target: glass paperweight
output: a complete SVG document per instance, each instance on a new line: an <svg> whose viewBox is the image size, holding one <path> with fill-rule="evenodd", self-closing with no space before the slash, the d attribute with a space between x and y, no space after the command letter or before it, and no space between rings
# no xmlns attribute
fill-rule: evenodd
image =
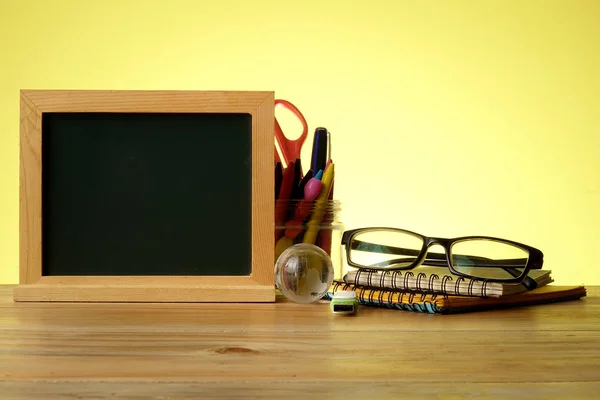
<svg viewBox="0 0 600 400"><path fill-rule="evenodd" d="M305 304L315 302L323 297L332 283L334 276L334 271L331 259L327 253L316 245L300 243L292 246L283 251L276 261L275 268L275 285L286 298L297 303L303 303Z"/></svg>

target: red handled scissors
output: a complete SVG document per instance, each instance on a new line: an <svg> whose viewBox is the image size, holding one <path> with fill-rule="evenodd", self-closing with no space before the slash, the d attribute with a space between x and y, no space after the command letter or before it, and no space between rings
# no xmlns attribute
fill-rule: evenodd
<svg viewBox="0 0 600 400"><path fill-rule="evenodd" d="M275 150L275 161L282 161L286 168L290 161L294 161L298 158L300 158L301 149L308 135L308 125L302 113L291 103L285 100L278 99L274 101L276 107L283 107L295 114L295 115L300 121L303 127L302 134L297 139L293 140L289 139L283 132L279 123L275 117L275 125L274 129L275 139L279 146L283 159L283 161L280 157L276 147Z"/></svg>

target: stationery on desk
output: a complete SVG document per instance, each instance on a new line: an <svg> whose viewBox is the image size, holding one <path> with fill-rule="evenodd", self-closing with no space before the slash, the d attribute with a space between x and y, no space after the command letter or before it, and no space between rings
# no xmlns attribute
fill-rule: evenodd
<svg viewBox="0 0 600 400"><path fill-rule="evenodd" d="M331 159L331 136L325 127L319 127L315 129L311 151L310 167L305 174L302 168L301 159L301 151L308 134L308 125L302 113L290 102L283 100L275 100L275 106L284 108L292 112L300 122L303 128L300 136L294 140L290 140L281 127L280 123L275 118L275 140L277 145L275 149L276 158L275 167L275 221L276 225L275 234L275 253L276 259L287 248L296 243L311 243L323 248L322 241L327 247L323 249L329 254L331 249L331 232L322 234L319 229L327 210L327 204L332 198L332 192L335 167Z"/></svg>
<svg viewBox="0 0 600 400"><path fill-rule="evenodd" d="M296 139L292 140L287 137L283 131L277 119L273 120L275 124L274 129L275 139L281 152L281 157L280 157L276 147L275 150L275 162L282 162L284 169L288 167L289 162L300 158L302 147L308 135L308 126L306 120L300 111L291 103L285 100L279 100L274 100L275 107L281 107L290 111L296 116L302 125L302 134Z"/></svg>
<svg viewBox="0 0 600 400"><path fill-rule="evenodd" d="M320 192L321 188L322 171L319 171L315 177L312 177L312 172L310 169L305 177L309 177L303 185L304 178L298 186L298 190L300 193L295 197L297 204L292 205L294 208L293 216L285 223L286 227L284 234L288 239L294 240L303 231L301 228L304 221L310 214L312 201L316 199Z"/></svg>
<svg viewBox="0 0 600 400"><path fill-rule="evenodd" d="M315 244L316 238L319 231L319 227L322 221L326 208L326 204L329 198L329 194L333 183L334 175L334 164L330 163L324 172L321 190L315 202L316 203L312 214L307 224L307 229L303 239L303 243Z"/></svg>
<svg viewBox="0 0 600 400"><path fill-rule="evenodd" d="M361 286L367 286L380 289L417 291L421 292L480 297L498 297L527 291L525 285L499 282L489 282L482 279L460 277L451 273L447 267L425 266L420 266L414 270L404 271L382 271L354 270L348 271L344 277L344 282ZM535 280L537 287L543 286L552 283L551 270L540 269L530 271L528 276Z"/></svg>
<svg viewBox="0 0 600 400"><path fill-rule="evenodd" d="M345 290L354 291L356 300L362 305L437 314L455 313L538 304L579 299L586 295L585 286L554 286L551 271L541 269L529 271L528 276L535 284L535 290L522 284L487 280L454 275L445 267L421 266L413 270L400 271L351 270L340 280L334 281L323 299L335 300L335 296ZM330 255L332 247L331 229L322 229L327 224L334 192L335 167L331 154L331 134L325 127L317 127L314 132L308 170L304 173L301 161L301 151L308 134L308 125L302 113L292 104L284 100L275 100L276 105L290 110L301 122L303 129L298 139L291 140L287 137L276 118L275 123L276 156L275 169L276 230L275 255L277 259L284 250L297 243L315 244Z"/></svg>
<svg viewBox="0 0 600 400"><path fill-rule="evenodd" d="M275 199L279 198L279 193L281 188L281 184L283 179L283 167L281 161L277 161L275 165Z"/></svg>
<svg viewBox="0 0 600 400"><path fill-rule="evenodd" d="M405 290L396 290L357 285L335 280L324 297L330 301L338 291L352 290L356 292L358 303L367 306L378 307L432 314L448 314L480 311L503 308L534 305L573 300L577 300L586 296L586 288L582 286L569 286L547 285L535 289L514 294L495 297L463 296Z"/></svg>
<svg viewBox="0 0 600 400"><path fill-rule="evenodd" d="M575 286L552 285L551 270L532 270L527 274L537 285L535 289L529 290L520 283L492 282L483 279L462 277L454 275L445 267L420 266L412 270L400 271L351 270L340 280L335 280L323 298L331 301L337 292L348 290L355 291L359 305L434 314L447 314L489 310L493 309L535 305L581 299L586 296L586 289L583 285Z"/></svg>
<svg viewBox="0 0 600 400"><path fill-rule="evenodd" d="M280 191L276 202L275 215L275 222L277 226L281 226L285 222L287 215L287 208L293 188L294 178L294 161L290 161L287 168L284 171ZM280 238L282 233L281 230L276 230L275 235L276 242Z"/></svg>
<svg viewBox="0 0 600 400"><path fill-rule="evenodd" d="M326 128L322 127L318 127L315 131L313 141L313 145L311 155L311 169L314 171L324 170L327 162L330 156L329 153L329 133Z"/></svg>

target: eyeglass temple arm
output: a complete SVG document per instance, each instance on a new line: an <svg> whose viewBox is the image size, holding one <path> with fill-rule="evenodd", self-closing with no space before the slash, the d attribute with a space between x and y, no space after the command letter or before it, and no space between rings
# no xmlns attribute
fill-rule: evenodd
<svg viewBox="0 0 600 400"><path fill-rule="evenodd" d="M522 285L526 287L526 289L531 290L535 289L538 285L534 278L529 277L531 276L526 276L522 282L521 283ZM502 269L516 278L516 277L520 276L521 272L514 268L506 267L507 268L502 268Z"/></svg>

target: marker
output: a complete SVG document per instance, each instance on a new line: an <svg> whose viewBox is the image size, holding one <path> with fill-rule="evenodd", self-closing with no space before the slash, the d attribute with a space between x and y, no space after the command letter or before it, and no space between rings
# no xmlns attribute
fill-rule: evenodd
<svg viewBox="0 0 600 400"><path fill-rule="evenodd" d="M305 243L314 244L316 240L316 237L319 231L319 226L323 218L330 191L334 177L334 164L330 163L323 175L322 183L323 185L319 195L315 201L315 209L308 224L307 230L302 241Z"/></svg>
<svg viewBox="0 0 600 400"><path fill-rule="evenodd" d="M309 180L304 187L304 198L297 201L292 219L286 222L286 229L284 235L291 239L295 239L303 230L302 223L306 217L308 217L312 208L312 201L319 195L322 185L321 178L323 174L323 171L319 171L316 176Z"/></svg>
<svg viewBox="0 0 600 400"><path fill-rule="evenodd" d="M304 177L303 177L298 186L298 192L302 194L303 197L304 195L304 189L309 180L313 178L314 177L314 173L313 171L309 169Z"/></svg>
<svg viewBox="0 0 600 400"><path fill-rule="evenodd" d="M313 178L309 180L304 188L304 199L312 201L317 198L322 188L322 181L323 171L319 170Z"/></svg>
<svg viewBox="0 0 600 400"><path fill-rule="evenodd" d="M301 196L301 191L299 194L297 189L302 178L302 173L301 158L300 160L299 158L295 160L294 165L294 173L292 187L291 195L291 199L294 199L300 196Z"/></svg>

